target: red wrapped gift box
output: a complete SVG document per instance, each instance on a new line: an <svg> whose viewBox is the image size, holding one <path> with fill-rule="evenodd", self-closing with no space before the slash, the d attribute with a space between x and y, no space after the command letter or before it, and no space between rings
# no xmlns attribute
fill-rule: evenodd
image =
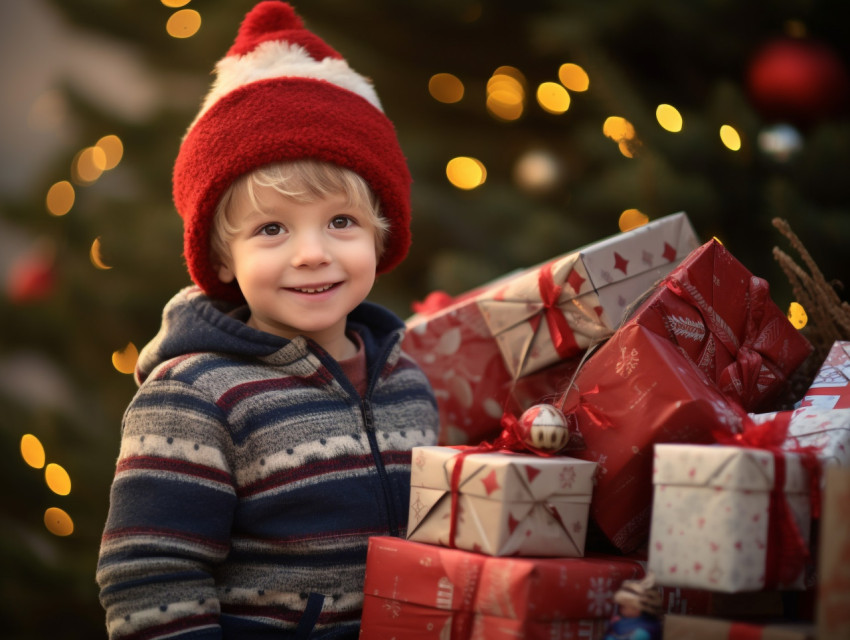
<svg viewBox="0 0 850 640"><path fill-rule="evenodd" d="M436 392L441 421L438 444L475 444L499 434L499 420L504 412L519 414L531 405L555 394L570 378L576 363L570 361L581 355L588 346L611 334L628 307L699 244L685 213L678 213L611 237L532 268L511 274L452 300L444 300L408 319L404 350L420 364Z"/></svg>
<svg viewBox="0 0 850 640"><path fill-rule="evenodd" d="M629 321L640 324L669 339L717 384L722 391L749 411L770 410L769 404L783 389L788 378L812 352L812 346L771 299L767 281L752 275L718 240L711 240L690 254L639 307Z"/></svg>
<svg viewBox="0 0 850 640"><path fill-rule="evenodd" d="M565 633L581 629L601 630L613 611L613 596L623 580L645 576L645 563L636 559L611 556L597 556L585 558L501 558L390 537L374 537L370 540L366 572L361 638L375 640L395 638L442 639L520 637L531 638L570 637ZM674 589L662 589L665 610L686 613L707 613L711 607L708 593ZM559 629L563 635L548 635Z"/></svg>
<svg viewBox="0 0 850 640"><path fill-rule="evenodd" d="M741 431L743 417L741 408L734 406L672 342L638 324L628 323L588 358L561 401L565 411L577 420L586 448L570 453L575 457L597 462L599 467L590 516L614 545L626 553L638 548L648 540L652 493L653 446L657 443L713 443L717 429L733 432Z"/></svg>
<svg viewBox="0 0 850 640"><path fill-rule="evenodd" d="M850 341L835 341L832 346L826 358L801 402L801 407L814 407L820 409L845 409L850 408Z"/></svg>

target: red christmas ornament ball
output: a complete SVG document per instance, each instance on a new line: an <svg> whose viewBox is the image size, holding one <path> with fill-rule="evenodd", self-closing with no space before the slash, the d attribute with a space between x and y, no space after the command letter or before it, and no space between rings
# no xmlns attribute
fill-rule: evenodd
<svg viewBox="0 0 850 640"><path fill-rule="evenodd" d="M771 41L760 48L749 64L747 76L748 91L757 109L768 119L789 121L798 124L807 124L821 118L835 115L847 107L850 82L845 64L831 47L815 40L783 38Z"/></svg>
<svg viewBox="0 0 850 640"><path fill-rule="evenodd" d="M23 255L14 262L7 276L6 287L7 298L14 303L19 304L39 301L48 297L52 294L56 284L56 270L52 256L43 252L36 251Z"/></svg>

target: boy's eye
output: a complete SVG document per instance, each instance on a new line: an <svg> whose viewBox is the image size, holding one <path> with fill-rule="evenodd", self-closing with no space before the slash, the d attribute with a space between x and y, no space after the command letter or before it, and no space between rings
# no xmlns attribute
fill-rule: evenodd
<svg viewBox="0 0 850 640"><path fill-rule="evenodd" d="M275 236L281 233L283 229L282 229L281 225L275 223L271 223L263 226L260 230L260 234L264 235Z"/></svg>
<svg viewBox="0 0 850 640"><path fill-rule="evenodd" d="M346 216L335 216L331 221L330 226L335 229L343 229L348 227L352 225L353 221L350 217Z"/></svg>

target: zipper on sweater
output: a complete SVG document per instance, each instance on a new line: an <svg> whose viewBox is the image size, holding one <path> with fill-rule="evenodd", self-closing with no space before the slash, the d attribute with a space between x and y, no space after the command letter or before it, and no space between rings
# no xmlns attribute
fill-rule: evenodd
<svg viewBox="0 0 850 640"><path fill-rule="evenodd" d="M368 381L367 391L361 400L361 411L367 435L375 464L379 477L385 500L389 532L393 537L399 537L400 533L399 521L391 491L388 475L382 459L374 422L371 399L374 388L380 376L380 373L399 337L398 335L388 341L376 362L375 371Z"/></svg>

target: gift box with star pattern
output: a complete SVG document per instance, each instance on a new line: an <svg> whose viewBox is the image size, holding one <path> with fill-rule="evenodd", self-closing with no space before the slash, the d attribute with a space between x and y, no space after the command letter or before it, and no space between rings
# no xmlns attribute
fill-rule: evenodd
<svg viewBox="0 0 850 640"><path fill-rule="evenodd" d="M584 554L588 514L594 482L595 463L562 456L547 457L508 452L477 452L475 448L431 446L414 447L412 454L408 539L478 552L491 556L522 555L579 557Z"/></svg>

